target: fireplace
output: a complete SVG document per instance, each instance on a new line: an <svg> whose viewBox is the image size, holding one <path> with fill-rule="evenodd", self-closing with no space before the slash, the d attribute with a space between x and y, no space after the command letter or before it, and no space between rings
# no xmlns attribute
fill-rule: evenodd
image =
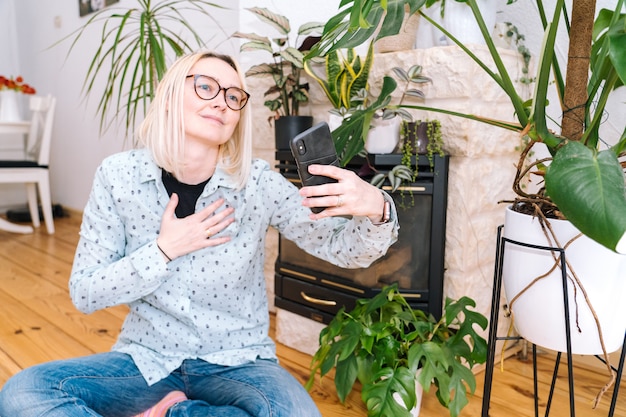
<svg viewBox="0 0 626 417"><path fill-rule="evenodd" d="M378 260L368 268L346 269L338 267L307 254L287 239L279 237L278 255L275 267L275 306L316 321L327 324L341 307L352 309L357 298L371 298L386 284L397 283L402 294L412 306L439 317L442 310L448 167L449 156L435 156L432 169L426 156L419 156L412 161L417 165L419 173L415 182L400 189L391 194L396 204L400 226L399 238L384 257ZM277 167L285 177L296 184L300 183L294 162L289 152L278 151L276 155ZM401 162L401 154L369 155L367 162L383 173ZM347 168L358 171L366 161L359 159Z"/></svg>

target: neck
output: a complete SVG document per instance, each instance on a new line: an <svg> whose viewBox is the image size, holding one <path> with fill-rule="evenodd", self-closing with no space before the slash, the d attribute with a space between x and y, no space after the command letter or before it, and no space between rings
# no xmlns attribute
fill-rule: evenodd
<svg viewBox="0 0 626 417"><path fill-rule="evenodd" d="M209 178L214 174L217 163L219 147L209 149L205 148L199 149L186 149L185 162L182 174L182 178L178 178L179 181L183 183L192 185L201 183Z"/></svg>

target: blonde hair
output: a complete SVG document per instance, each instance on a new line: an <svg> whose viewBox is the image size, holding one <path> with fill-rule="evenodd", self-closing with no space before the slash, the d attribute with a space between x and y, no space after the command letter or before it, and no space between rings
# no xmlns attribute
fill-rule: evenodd
<svg viewBox="0 0 626 417"><path fill-rule="evenodd" d="M231 56L210 52L199 52L181 57L173 63L161 80L156 90L155 96L151 102L145 118L141 124L138 133L138 141L151 151L154 159L158 166L169 172L173 173L175 177L182 178L182 171L184 166L185 130L183 112L183 100L186 77L193 66L202 59L215 58L222 60L232 67L237 72L242 89L246 90L245 79L236 61ZM221 146L219 151L217 165L221 169L233 177L237 188L241 189L245 186L251 169L252 147L250 105L240 110L240 119L231 139Z"/></svg>

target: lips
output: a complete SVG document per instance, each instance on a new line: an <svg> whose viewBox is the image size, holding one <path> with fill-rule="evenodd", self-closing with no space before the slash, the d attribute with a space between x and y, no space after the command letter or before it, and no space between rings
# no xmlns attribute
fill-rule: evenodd
<svg viewBox="0 0 626 417"><path fill-rule="evenodd" d="M201 117L208 120L217 122L218 123L223 125L224 123L223 119L220 117L213 115L201 115Z"/></svg>

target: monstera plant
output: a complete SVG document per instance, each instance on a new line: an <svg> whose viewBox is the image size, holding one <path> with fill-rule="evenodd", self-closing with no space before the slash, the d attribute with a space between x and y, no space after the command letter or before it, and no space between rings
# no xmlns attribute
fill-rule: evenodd
<svg viewBox="0 0 626 417"><path fill-rule="evenodd" d="M468 391L473 393L476 387L476 379L470 368L486 361L487 342L476 332L487 327L487 318L474 310L475 302L466 296L456 300L447 299L442 316L438 319L422 311L413 309L399 291L397 284L382 288L380 293L370 299L360 299L352 311L340 310L320 335L320 347L314 356L311 374L306 386L309 390L313 385L318 371L322 377L336 365L335 385L340 400L344 402L357 380L362 384L361 396L370 417L410 417L409 411L416 405L416 384L420 384L426 392L434 385L439 403L450 410L450 417L457 417L468 401Z"/></svg>

